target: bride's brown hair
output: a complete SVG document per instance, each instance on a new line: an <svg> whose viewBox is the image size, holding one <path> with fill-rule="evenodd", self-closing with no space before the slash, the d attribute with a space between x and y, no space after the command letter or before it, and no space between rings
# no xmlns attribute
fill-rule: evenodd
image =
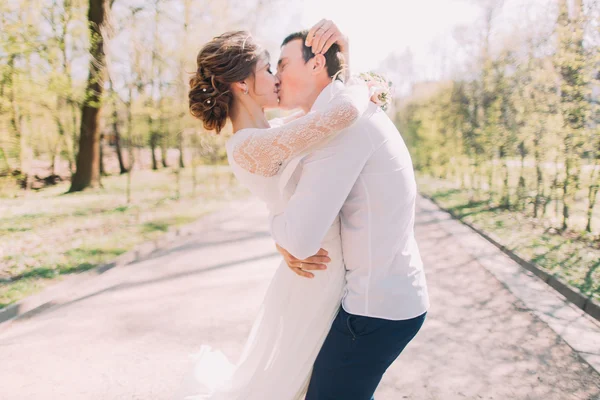
<svg viewBox="0 0 600 400"><path fill-rule="evenodd" d="M194 76L190 79L189 104L190 113L203 122L204 128L208 130L215 130L218 135L227 121L233 100L233 94L231 90L232 83L241 81L253 75L258 60L265 55L265 51L256 43L248 31L230 31L214 38L203 46L197 56L197 70Z"/></svg>

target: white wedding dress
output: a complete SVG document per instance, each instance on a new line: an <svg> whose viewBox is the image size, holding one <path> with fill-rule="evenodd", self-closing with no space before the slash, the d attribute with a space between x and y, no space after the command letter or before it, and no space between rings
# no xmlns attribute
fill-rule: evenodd
<svg viewBox="0 0 600 400"><path fill-rule="evenodd" d="M230 362L221 352L205 344L195 356L196 361L183 390L184 395L177 399L246 400L304 400L314 362L339 308L345 281L345 271L341 248L340 221L338 216L323 239L321 247L327 250L331 260L326 270L315 271L312 279L301 277L292 272L283 259L272 278L260 307L241 356L237 363ZM366 109L369 102L369 92L365 84L354 81L332 98L325 110L312 112L291 122L267 129L244 129L237 132L227 143L228 159L236 177L267 205L271 214L283 211L296 186L301 170L300 160L312 147L332 138L336 133L355 122Z"/></svg>

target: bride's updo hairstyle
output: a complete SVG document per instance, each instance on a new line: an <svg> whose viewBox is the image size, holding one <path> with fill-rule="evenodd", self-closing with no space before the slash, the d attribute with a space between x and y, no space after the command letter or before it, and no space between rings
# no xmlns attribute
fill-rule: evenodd
<svg viewBox="0 0 600 400"><path fill-rule="evenodd" d="M202 121L205 129L215 130L218 135L227 121L233 100L232 83L242 81L254 74L257 62L266 52L257 45L249 32L245 31L230 31L214 38L203 46L197 56L197 70L194 76L190 79L189 108L192 115Z"/></svg>

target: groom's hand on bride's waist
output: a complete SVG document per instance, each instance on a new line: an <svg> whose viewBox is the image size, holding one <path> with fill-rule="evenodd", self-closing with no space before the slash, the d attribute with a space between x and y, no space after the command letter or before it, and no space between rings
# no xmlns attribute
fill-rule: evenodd
<svg viewBox="0 0 600 400"><path fill-rule="evenodd" d="M331 261L326 250L322 248L314 255L306 259L302 260L295 257L276 243L277 250L281 253L290 269L295 273L303 277L309 278L313 278L314 274L306 271L321 270L327 269L325 264Z"/></svg>

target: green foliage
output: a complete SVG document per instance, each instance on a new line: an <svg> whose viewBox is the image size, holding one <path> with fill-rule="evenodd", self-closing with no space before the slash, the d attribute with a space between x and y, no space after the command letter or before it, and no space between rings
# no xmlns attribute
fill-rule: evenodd
<svg viewBox="0 0 600 400"><path fill-rule="evenodd" d="M588 230L599 212L595 206L599 183L600 170L594 173L600 154L600 116L598 101L600 94L600 16L585 8L580 0L569 14L565 0L557 0L558 10L554 25L554 37L537 39L525 35L494 53L489 53L490 43L485 41L480 44L483 56L470 74L448 81L416 83L411 96L402 102L396 121L410 149L417 170L438 178L444 178L457 182L471 193L470 202L485 201L490 205L497 204L507 209L524 210L537 218L551 217L548 213L550 203L555 201L556 207L552 223L560 221L562 229L583 230L587 219ZM588 212L581 206L587 201ZM597 223L594 230L600 231Z"/></svg>
<svg viewBox="0 0 600 400"><path fill-rule="evenodd" d="M193 146L190 137L209 135L202 128L201 122L192 118L188 110L187 93L190 74L196 70L194 55L203 43L218 33L234 27L242 20L248 24L253 23L247 14L221 3L198 9L190 0L176 10L169 6L169 1L143 2L135 6L125 2L106 1L112 7L107 13L108 24L102 30L103 46L108 72L107 76L93 76L88 83L88 65L95 66L90 54L99 43L100 33L96 31L90 36L88 17L89 0L18 0L0 2L0 177L14 181L31 179L32 174L48 175L54 172L42 167L57 163L60 167L58 172L65 178L75 172L81 126L82 105L101 107L100 126L106 138L113 138L117 130L121 138L123 154L131 148L148 147L152 138L156 138L157 154L173 148L188 149ZM224 149L217 149L204 162L224 163ZM100 98L95 98L90 82L101 83L105 90ZM257 6L265 11L272 6L257 0L244 3L250 8ZM205 148L198 148L197 152L207 153Z"/></svg>

